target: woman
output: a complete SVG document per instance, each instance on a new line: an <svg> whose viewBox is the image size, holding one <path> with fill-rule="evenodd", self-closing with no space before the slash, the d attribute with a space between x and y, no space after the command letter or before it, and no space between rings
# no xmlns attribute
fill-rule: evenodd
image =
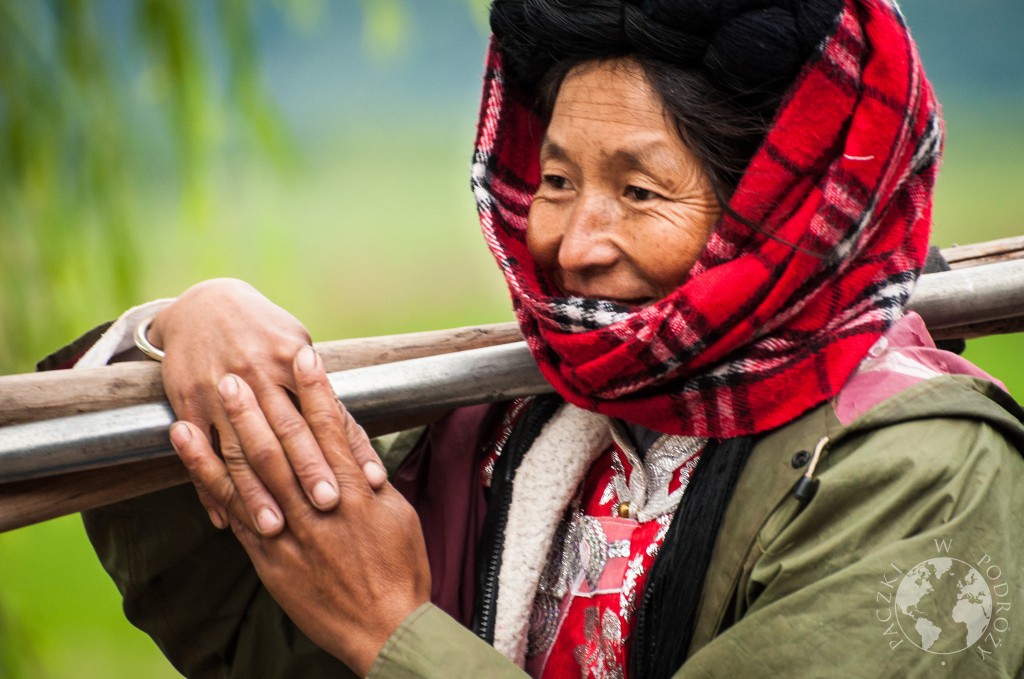
<svg viewBox="0 0 1024 679"><path fill-rule="evenodd" d="M427 429L388 485L363 433L337 408L302 326L247 288L221 281L194 288L140 327L143 347L162 346L167 393L182 420L170 434L215 525L233 530L214 533L179 490L89 513L89 535L126 596L126 611L189 676L337 676L347 666L360 675L409 676L682 677L794 674L800 676L1014 676L1024 661L1024 627L1012 620L1024 535L1014 484L1024 481L1024 412L973 366L935 349L918 318L903 311L925 256L941 130L936 105L898 11L885 0L589 2L567 7L555 0L497 0L473 179L485 237L506 276L523 334L559 396L457 411ZM216 429L222 461L206 435Z"/></svg>

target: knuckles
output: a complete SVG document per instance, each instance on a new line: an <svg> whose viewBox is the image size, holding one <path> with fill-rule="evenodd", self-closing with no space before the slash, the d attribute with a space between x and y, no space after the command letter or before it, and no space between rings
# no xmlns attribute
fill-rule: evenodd
<svg viewBox="0 0 1024 679"><path fill-rule="evenodd" d="M279 446L266 442L259 442L245 447L244 455L228 455L225 450L225 461L232 471L243 472L249 472L249 467L256 468L265 468L278 461L282 454Z"/></svg>
<svg viewBox="0 0 1024 679"><path fill-rule="evenodd" d="M206 488L212 498L224 506L229 508L236 504L236 500L238 499L237 490L233 482L225 475L215 479L209 480L202 485Z"/></svg>
<svg viewBox="0 0 1024 679"><path fill-rule="evenodd" d="M304 438L307 431L307 422L296 414L278 418L274 425L274 430L280 440L286 444L298 441Z"/></svg>
<svg viewBox="0 0 1024 679"><path fill-rule="evenodd" d="M323 469L323 465L321 464L323 457L319 458L306 456L300 456L296 459L291 459L290 461L293 469L298 478L313 481L318 480Z"/></svg>

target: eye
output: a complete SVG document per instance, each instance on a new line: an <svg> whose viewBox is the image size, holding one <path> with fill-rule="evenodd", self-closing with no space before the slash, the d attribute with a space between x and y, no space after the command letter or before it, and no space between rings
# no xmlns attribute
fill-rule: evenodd
<svg viewBox="0 0 1024 679"><path fill-rule="evenodd" d="M638 201L649 201L660 197L660 195L651 190L632 185L628 185L624 192L625 197Z"/></svg>
<svg viewBox="0 0 1024 679"><path fill-rule="evenodd" d="M542 177L542 182L544 185L557 190L562 190L570 188L570 182L566 177L555 174L544 174Z"/></svg>

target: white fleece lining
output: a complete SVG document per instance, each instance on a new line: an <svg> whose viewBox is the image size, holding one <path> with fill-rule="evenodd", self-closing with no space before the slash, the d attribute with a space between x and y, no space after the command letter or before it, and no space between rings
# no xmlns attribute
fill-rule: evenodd
<svg viewBox="0 0 1024 679"><path fill-rule="evenodd" d="M129 349L134 346L134 332L139 323L146 318L154 315L171 304L175 299L159 299L132 308L124 312L104 333L100 338L79 360L74 367L79 368L89 368L107 365L112 357Z"/></svg>
<svg viewBox="0 0 1024 679"><path fill-rule="evenodd" d="M520 667L524 664L530 612L556 528L591 464L611 442L610 419L566 403L544 428L524 457L514 477L512 498L506 525L495 617L494 647Z"/></svg>

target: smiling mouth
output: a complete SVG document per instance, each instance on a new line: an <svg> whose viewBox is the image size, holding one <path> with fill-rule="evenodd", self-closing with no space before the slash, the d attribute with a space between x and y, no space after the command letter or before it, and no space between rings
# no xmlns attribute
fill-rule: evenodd
<svg viewBox="0 0 1024 679"><path fill-rule="evenodd" d="M585 294L572 290L568 290L564 293L570 297L576 297L591 300L596 300L608 302L618 306L637 308L645 307L650 305L657 301L656 298L648 296L642 297L625 298L599 294Z"/></svg>
<svg viewBox="0 0 1024 679"><path fill-rule="evenodd" d="M655 301L654 299L649 297L635 298L630 298L626 299L622 298L603 297L599 297L596 299L603 299L619 306L636 307L644 307L649 305Z"/></svg>

